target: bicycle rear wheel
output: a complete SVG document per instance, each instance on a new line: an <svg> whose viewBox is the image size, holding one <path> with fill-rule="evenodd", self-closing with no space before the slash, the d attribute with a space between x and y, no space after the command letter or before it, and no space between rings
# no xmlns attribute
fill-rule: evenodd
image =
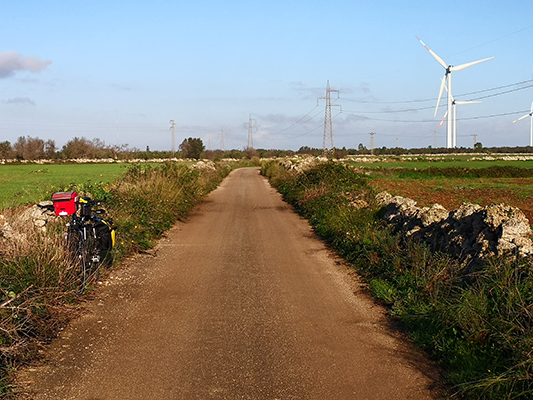
<svg viewBox="0 0 533 400"><path fill-rule="evenodd" d="M96 250L100 258L100 263L103 267L110 268L113 262L113 256L112 251L114 244L115 227L114 226L112 220L106 220L102 218L99 218L94 225Z"/></svg>
<svg viewBox="0 0 533 400"><path fill-rule="evenodd" d="M72 228L67 231L67 244L70 261L75 265L79 276L80 282L78 290L78 294L83 294L85 291L88 283L92 280L97 280L99 277L99 263L100 258L96 250L95 244L94 231L92 227L87 227L83 230Z"/></svg>

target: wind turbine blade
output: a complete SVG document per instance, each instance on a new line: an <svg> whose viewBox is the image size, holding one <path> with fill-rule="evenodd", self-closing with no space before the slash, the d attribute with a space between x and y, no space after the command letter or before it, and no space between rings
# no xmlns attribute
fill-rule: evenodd
<svg viewBox="0 0 533 400"><path fill-rule="evenodd" d="M444 122L447 116L448 112L446 111L443 118L440 123L438 127L440 128Z"/></svg>
<svg viewBox="0 0 533 400"><path fill-rule="evenodd" d="M446 85L445 86L447 75L445 75L442 79L437 103L434 114L435 117L436 115L439 107L442 94Z"/></svg>
<svg viewBox="0 0 533 400"><path fill-rule="evenodd" d="M425 48L444 68L446 68L448 67L446 63L435 53L425 45L425 44L419 37L415 35L415 36Z"/></svg>
<svg viewBox="0 0 533 400"><path fill-rule="evenodd" d="M455 104L461 105L464 104L479 104L483 102L480 101L455 101Z"/></svg>
<svg viewBox="0 0 533 400"><path fill-rule="evenodd" d="M458 66L454 66L450 67L450 71L455 72L453 71L458 71L466 68L480 63L486 61L493 59L495 57L491 57L484 59L468 63L462 64Z"/></svg>
<svg viewBox="0 0 533 400"><path fill-rule="evenodd" d="M531 115L532 114L527 114L513 121L512 123L515 123Z"/></svg>

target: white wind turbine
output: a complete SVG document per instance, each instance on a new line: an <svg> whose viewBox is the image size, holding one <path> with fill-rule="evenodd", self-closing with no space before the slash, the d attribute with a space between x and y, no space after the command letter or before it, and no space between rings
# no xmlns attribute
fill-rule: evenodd
<svg viewBox="0 0 533 400"><path fill-rule="evenodd" d="M492 57L468 63L462 64L458 66L447 65L439 56L426 46L424 42L417 36L416 37L420 42L430 53L445 69L445 74L441 81L441 85L434 116L436 116L444 89L446 88L448 93L447 100L447 115L451 116L447 122L447 148L451 148L456 146L456 129L452 127L456 127L456 119L454 113L452 114L453 103L452 86L451 72L458 71L474 65L494 58ZM458 104L462 104L460 102L456 102ZM447 88L446 87L447 82Z"/></svg>
<svg viewBox="0 0 533 400"><path fill-rule="evenodd" d="M530 113L527 114L513 121L512 123L515 123L529 116L530 118L530 140L529 145L530 147L533 146L533 101L531 105Z"/></svg>
<svg viewBox="0 0 533 400"><path fill-rule="evenodd" d="M452 147L456 147L457 143L456 142L457 138L456 117L456 107L457 105L470 104L478 104L482 102L478 101L457 101L452 97L454 96L449 96L452 100L452 116L453 126L452 143ZM448 111L446 111L444 116L439 125L439 129L441 127L448 114Z"/></svg>

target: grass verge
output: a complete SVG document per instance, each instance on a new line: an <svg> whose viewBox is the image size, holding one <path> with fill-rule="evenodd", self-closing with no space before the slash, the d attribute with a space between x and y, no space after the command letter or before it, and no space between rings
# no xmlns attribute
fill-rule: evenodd
<svg viewBox="0 0 533 400"><path fill-rule="evenodd" d="M375 202L375 195L365 176L357 173L344 165L331 162L318 165L303 174L285 168L277 161L263 162L262 172L296 210L310 221L317 233L354 267L368 285L370 293L388 307L391 316L401 321L417 345L424 349L442 367L450 397L474 399L530 399L533 395L533 317L533 262L527 258L500 257L489 260L471 274L463 275L456 260L445 254L435 253L422 244L406 240L380 219L380 208Z"/></svg>
<svg viewBox="0 0 533 400"><path fill-rule="evenodd" d="M5 212L17 239L0 237L0 397L8 397L13 393L9 382L10 372L38 357L40 349L56 335L59 329L75 316L79 310L79 297L76 293L78 285L78 276L67 260L63 242L64 220L60 218L48 223L46 232L36 230L31 223L15 218L21 210L11 209ZM113 183L83 184L74 185L69 188L99 199L106 199L106 209L118 228L118 243L113 251L115 264L134 253L148 249L178 220L184 218L193 206L199 202L212 190L235 168L245 166L242 162L232 163L217 163L202 169L196 169L175 163L166 163L158 165L133 165L126 171L121 179Z"/></svg>

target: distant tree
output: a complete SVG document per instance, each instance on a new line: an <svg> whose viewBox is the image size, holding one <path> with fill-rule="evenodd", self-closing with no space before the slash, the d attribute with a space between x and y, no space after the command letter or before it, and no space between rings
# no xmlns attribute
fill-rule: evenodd
<svg viewBox="0 0 533 400"><path fill-rule="evenodd" d="M0 159L6 160L14 157L14 153L10 142L8 141L3 141L5 142L0 142Z"/></svg>
<svg viewBox="0 0 533 400"><path fill-rule="evenodd" d="M55 141L51 140L47 140L44 144L44 157L47 159L53 159L57 157Z"/></svg>
<svg viewBox="0 0 533 400"><path fill-rule="evenodd" d="M116 148L108 146L104 142L97 138L89 140L84 137L79 138L75 137L64 145L61 151L62 156L67 159L86 158L97 159L114 157L120 151L126 152L128 150L124 147Z"/></svg>
<svg viewBox="0 0 533 400"><path fill-rule="evenodd" d="M26 137L19 137L14 145L15 154L17 158L27 160L34 160L44 158L45 152L45 142L41 139L28 136Z"/></svg>
<svg viewBox="0 0 533 400"><path fill-rule="evenodd" d="M238 150L232 150L224 153L224 157L227 158L242 159L244 156L243 152Z"/></svg>
<svg viewBox="0 0 533 400"><path fill-rule="evenodd" d="M481 151L483 148L483 146L481 142L476 142L474 145L474 149L478 151Z"/></svg>
<svg viewBox="0 0 533 400"><path fill-rule="evenodd" d="M334 154L335 158L339 159L342 158L346 157L348 154L348 152L346 148L344 147L341 149L334 149Z"/></svg>
<svg viewBox="0 0 533 400"><path fill-rule="evenodd" d="M189 138L183 140L179 147L180 150L183 154L185 158L190 158L197 159L201 158L201 156L205 149L205 146L200 138Z"/></svg>
<svg viewBox="0 0 533 400"><path fill-rule="evenodd" d="M84 137L80 138L76 137L66 143L63 147L61 152L64 158L69 159L86 158L90 158L93 154L93 147L90 141Z"/></svg>
<svg viewBox="0 0 533 400"><path fill-rule="evenodd" d="M215 160L219 160L224 157L224 153L222 150L218 149L216 150L206 150L204 153L204 158L214 161Z"/></svg>
<svg viewBox="0 0 533 400"><path fill-rule="evenodd" d="M251 147L247 147L244 151L244 157L248 159L251 159L258 156L258 151L255 149Z"/></svg>

